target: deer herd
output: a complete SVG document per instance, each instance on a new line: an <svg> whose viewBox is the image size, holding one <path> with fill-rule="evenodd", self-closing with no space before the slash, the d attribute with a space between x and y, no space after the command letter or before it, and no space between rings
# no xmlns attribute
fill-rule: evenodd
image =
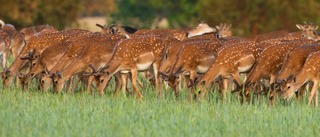
<svg viewBox="0 0 320 137"><path fill-rule="evenodd" d="M289 32L284 30L271 32L247 37L232 36L231 30L231 24L221 24L213 28L200 19L198 26L193 29L157 29L151 30L145 29L137 30L131 27L112 25L108 27L99 24L95 24L101 28L101 32L93 32L81 29L58 30L48 25L41 25L25 28L17 31L15 27L0 20L0 45L1 65L3 69L1 73L2 89L8 88L14 80L16 88L21 87L23 91L27 90L35 78L38 90L46 92L52 84L53 93L58 93L64 90L68 93L73 91L81 85L87 94L96 91L101 95L103 95L111 80L114 79L114 85L109 85L115 88L114 97L121 90L124 96L130 91L129 80L132 82L133 95L141 99L143 95L138 88L145 88L147 83L155 88L155 97L163 98L163 91L170 87L177 97L184 86L188 88L188 101L205 99L212 89L220 94L225 101L232 93L236 93L241 103L257 100L265 96L273 105L277 98L286 100L295 95L299 101L310 90L308 105L318 105L318 85L320 81L320 35L315 31L318 27L311 23L297 24L298 32ZM8 65L8 57L11 52L14 59L12 64ZM142 77L138 77L139 72Z"/></svg>

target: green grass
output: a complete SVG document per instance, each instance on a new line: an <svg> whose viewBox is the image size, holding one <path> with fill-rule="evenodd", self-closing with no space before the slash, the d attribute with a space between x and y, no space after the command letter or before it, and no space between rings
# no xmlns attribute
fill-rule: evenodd
<svg viewBox="0 0 320 137"><path fill-rule="evenodd" d="M258 103L240 105L236 99L235 95L232 95L226 103L222 102L218 95L211 95L207 101L187 103L187 93L184 91L178 99L174 97L172 91L166 91L164 100L155 99L153 89L141 90L144 97L141 101L130 96L124 97L113 98L113 88L109 87L106 95L102 96L94 95L86 95L82 93L53 95L51 92L43 93L35 90L35 87L31 87L29 91L24 92L11 86L11 88L0 92L0 136L68 136L238 136L316 136L320 134L320 127L318 121L320 121L320 116L318 108L311 107L307 108L305 103L300 104L293 100L288 103L279 103L275 106L269 106L265 100Z"/></svg>
<svg viewBox="0 0 320 137"><path fill-rule="evenodd" d="M166 91L164 99L155 99L155 94L152 88L140 89L144 97L141 101L130 96L124 98L120 92L118 99L113 98L113 87L107 87L106 95L102 96L96 95L86 95L80 92L80 88L77 89L75 94L62 94L56 95L49 92L43 93L36 90L34 82L27 92L23 92L12 85L9 89L2 90L2 83L0 83L0 136L6 136L10 137L21 136L40 137L51 136L142 136L234 136L238 137L257 136L319 136L320 132L320 128L319 123L320 119L319 108L311 107L306 107L306 97L301 104L294 100L287 102L282 102L270 107L265 99L260 102L249 104L240 105L235 95L231 95L224 104L218 94L212 92L207 100L199 102L194 101L189 104L187 100L187 93L184 89L179 98L175 98L172 90Z"/></svg>

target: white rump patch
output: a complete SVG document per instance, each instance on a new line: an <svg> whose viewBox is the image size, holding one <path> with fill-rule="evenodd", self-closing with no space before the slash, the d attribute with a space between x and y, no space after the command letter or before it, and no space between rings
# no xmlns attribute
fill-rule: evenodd
<svg viewBox="0 0 320 137"><path fill-rule="evenodd" d="M197 69L198 74L199 73L203 73L208 72L206 71L210 68L208 67L206 67L198 66Z"/></svg>
<svg viewBox="0 0 320 137"><path fill-rule="evenodd" d="M148 63L141 64L137 64L138 70L146 70L151 66L152 62L148 62Z"/></svg>
<svg viewBox="0 0 320 137"><path fill-rule="evenodd" d="M239 67L238 70L240 72L246 72L250 70L252 68L253 64L248 66L243 67Z"/></svg>

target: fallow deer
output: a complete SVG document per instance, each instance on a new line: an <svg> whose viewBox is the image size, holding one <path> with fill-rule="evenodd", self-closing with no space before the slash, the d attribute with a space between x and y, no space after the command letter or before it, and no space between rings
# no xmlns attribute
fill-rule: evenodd
<svg viewBox="0 0 320 137"><path fill-rule="evenodd" d="M216 31L216 29L211 27L203 21L199 21L199 22L198 26L194 29L191 30L187 32L184 31L179 29L164 29L146 30L139 30L133 34L138 35L150 35L163 36L167 36L176 38L181 41L182 40L186 39L187 37L191 37L208 33L212 33Z"/></svg>
<svg viewBox="0 0 320 137"><path fill-rule="evenodd" d="M284 59L281 69L275 79L276 80L274 85L275 89L270 91L269 100L273 102L275 95L273 94L280 93L279 91L281 91L281 88L285 88L286 87L282 87L286 85L286 81L285 79L289 77L291 75L295 76L299 71L302 67L306 60L309 55L314 52L320 51L320 45L318 44L308 44L300 46L294 48L287 52L287 53ZM301 98L306 85L305 83L299 90L299 91L296 95L296 96Z"/></svg>
<svg viewBox="0 0 320 137"><path fill-rule="evenodd" d="M5 31L0 31L0 55L2 55L1 66L3 68L7 67L6 66L7 59L6 58L7 55L9 51L10 43L11 45L11 40L7 33L3 32ZM6 55L4 55L5 53Z"/></svg>
<svg viewBox="0 0 320 137"><path fill-rule="evenodd" d="M91 33L91 32L84 30L68 30L64 31L61 31L61 33L50 34L46 35L42 35L37 37L33 37L23 48L21 52L9 68L2 72L1 75L3 82L4 87L8 87L11 83L13 78L16 74L24 65L28 63L26 60L21 60L20 58L27 56L30 51L34 49L36 49L35 54L39 55L46 48L51 46L62 42L74 36L85 35Z"/></svg>
<svg viewBox="0 0 320 137"><path fill-rule="evenodd" d="M138 30L131 27L125 26L121 26L118 28L117 27L115 24L111 24L108 28L104 25L98 24L95 25L99 27L102 29L101 32L101 33L105 34L109 33L110 34L116 34L116 29L125 29L123 30L127 32L128 33L133 34Z"/></svg>
<svg viewBox="0 0 320 137"><path fill-rule="evenodd" d="M89 44L95 42L107 40L109 39L114 40L120 40L125 38L125 37L118 35L111 35L95 33L96 34L91 37L75 42L70 45L63 55L55 65L50 69L49 68L49 73L46 75L42 75L40 78L42 87L45 91L48 88L52 80L49 76L52 74L50 73L54 73L58 70L61 70L68 65L80 54L82 49Z"/></svg>
<svg viewBox="0 0 320 137"><path fill-rule="evenodd" d="M16 30L14 26L11 24L5 24L1 19L0 21L0 28L4 30Z"/></svg>
<svg viewBox="0 0 320 137"><path fill-rule="evenodd" d="M39 59L37 61L29 63L31 67L29 71L26 75L20 74L19 75L20 82L23 83L21 84L22 86L24 82L26 84L28 84L31 79L42 72L44 72L51 69L57 62L65 52L68 48L69 44L70 46L72 42L70 41L67 41L51 46L47 48L39 55Z"/></svg>
<svg viewBox="0 0 320 137"><path fill-rule="evenodd" d="M46 25L36 25L38 26L34 26L25 28L23 28L19 31L25 35L25 39L27 42L30 38L31 37L35 34L36 34L44 30L48 30L46 31L50 30L57 31L56 28L52 27L54 26Z"/></svg>
<svg viewBox="0 0 320 137"><path fill-rule="evenodd" d="M257 60L255 64L249 74L246 80L243 85L239 86L238 82L236 85L238 86L232 93L243 90L242 89L244 88L244 94L246 98L246 101L249 102L250 100L250 95L252 88L256 88L260 83L259 84L260 79L269 79L270 84L274 82L276 76L280 69L281 69L284 58L287 52L295 47L306 44L312 43L313 41L303 39L299 39L299 40L290 41L270 46L266 48L262 51L260 56ZM243 99L243 95L241 91L240 95L241 99ZM234 81L237 82L239 81Z"/></svg>
<svg viewBox="0 0 320 137"><path fill-rule="evenodd" d="M169 75L165 75L164 73L159 73L166 76L168 80L168 84L174 91L176 96L180 95L179 94L179 93L176 89L177 84L181 81L179 81L180 74L184 74L186 79L187 85L191 85L189 83L189 79L190 79L194 80L196 76L197 73L202 74L203 74L208 70L215 58L215 54L219 51L217 50L223 46L219 43L211 40L200 40L196 41L183 44L178 51L176 59L170 71ZM191 93L192 89L193 88L189 87L189 93L188 100L191 101Z"/></svg>
<svg viewBox="0 0 320 137"><path fill-rule="evenodd" d="M319 51L317 52L311 53L306 60L303 66L296 76L288 77L290 78L286 79L286 84L284 90L280 94L282 98L287 99L291 98L296 90L297 90L303 85L308 82L313 82L313 86L309 96L308 103L308 105L309 107L314 96L315 100L314 101L316 107L318 104L318 91L317 91L319 83L320 75L320 57L320 53Z"/></svg>
<svg viewBox="0 0 320 137"><path fill-rule="evenodd" d="M218 38L222 38L232 36L232 31L230 30L232 25L232 24L227 25L225 22L224 24L222 23L218 26L215 27L218 29L218 33L217 31L216 35Z"/></svg>
<svg viewBox="0 0 320 137"><path fill-rule="evenodd" d="M296 27L301 30L302 30L302 34L301 36L302 38L313 39L314 35L315 36L313 32L318 28L318 26L314 26L312 23L308 24L305 22L304 21L304 25L298 24L296 24Z"/></svg>
<svg viewBox="0 0 320 137"><path fill-rule="evenodd" d="M131 72L132 76L132 83L134 90L134 95L137 94L141 100L142 96L136 84L137 80L137 71L143 71L147 70L152 66L154 71L156 90L156 98L158 93L158 84L159 79L158 72L160 65L160 63L163 58L168 47L172 44L178 42L175 38L165 37L147 36L145 37L141 37L123 40L118 43L117 44L115 49L113 55L110 60L99 72L105 72L101 75L100 75L97 81L97 88L100 94L104 94L104 89L111 76L120 71L121 75L122 83L123 87L122 88L123 93L125 93L124 85L126 85L126 73Z"/></svg>
<svg viewBox="0 0 320 137"><path fill-rule="evenodd" d="M70 77L78 73L83 72L89 69L88 65L91 64L93 68L98 68L106 64L110 59L112 55L114 47L118 41L119 40L106 40L104 41L97 42L87 45L81 52L72 62L59 72L52 74L51 78L52 76L53 85L55 93L57 93L62 90L62 89L64 85L64 81L68 80ZM90 91L90 87L93 80L94 80L94 76L89 76L87 88L87 91Z"/></svg>
<svg viewBox="0 0 320 137"><path fill-rule="evenodd" d="M225 78L235 77L234 78L239 84L240 82L240 78L239 73L246 73L250 71L252 67L256 62L258 58L260 53L263 49L258 43L250 41L244 40L243 40L238 42L238 43L231 46L224 46L219 50L213 63L208 70L204 75L199 81L201 85L199 93L201 92L201 96L203 96L206 92L206 87L207 83L210 83L220 76L223 78L224 91L226 94L227 88L227 83L228 79Z"/></svg>

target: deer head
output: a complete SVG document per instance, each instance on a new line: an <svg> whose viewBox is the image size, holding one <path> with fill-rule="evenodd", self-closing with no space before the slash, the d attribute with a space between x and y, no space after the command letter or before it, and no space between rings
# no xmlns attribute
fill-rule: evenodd
<svg viewBox="0 0 320 137"><path fill-rule="evenodd" d="M231 29L232 25L232 24L227 25L226 23L222 24L224 23L220 23L220 26L216 26L216 27L218 30L217 34L216 34L218 38L222 38L227 37L232 35L232 33L230 29Z"/></svg>
<svg viewBox="0 0 320 137"><path fill-rule="evenodd" d="M188 32L188 36L186 37L191 37L204 34L207 33L217 32L216 31L216 29L211 27L203 21L199 19L198 18L199 23L197 27L196 28L189 31Z"/></svg>
<svg viewBox="0 0 320 137"><path fill-rule="evenodd" d="M37 61L40 56L41 55L35 55L35 53L36 49L34 48L32 52L28 51L28 55L26 57L22 57L19 59L24 60L29 60L29 63L30 69L35 66Z"/></svg>
<svg viewBox="0 0 320 137"><path fill-rule="evenodd" d="M314 39L315 36L313 32L318 28L318 26L314 26L312 23L308 24L307 24L305 21L303 25L300 24L296 24L296 27L302 31L301 37L304 38L310 39Z"/></svg>
<svg viewBox="0 0 320 137"><path fill-rule="evenodd" d="M1 77L3 81L3 87L8 88L10 85L14 77L14 76L9 69L5 68L4 67L3 72L0 73Z"/></svg>
<svg viewBox="0 0 320 137"><path fill-rule="evenodd" d="M56 73L54 73L50 74L50 78L52 79L53 83L53 85L55 93L57 93L62 90L62 89L64 85L64 81L65 83L64 79L62 79L63 77L61 73L60 75L60 73L57 69Z"/></svg>

